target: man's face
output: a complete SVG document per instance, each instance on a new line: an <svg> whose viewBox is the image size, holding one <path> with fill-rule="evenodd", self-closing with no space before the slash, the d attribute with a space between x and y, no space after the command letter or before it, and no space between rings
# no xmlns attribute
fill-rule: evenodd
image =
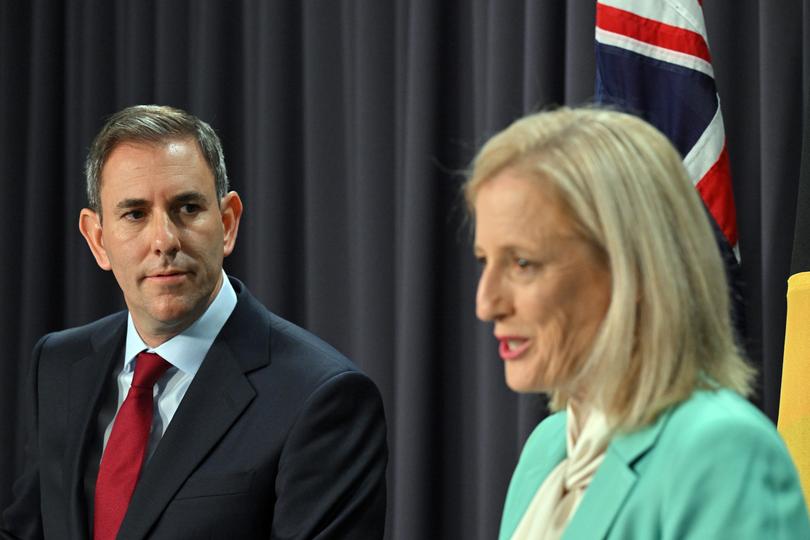
<svg viewBox="0 0 810 540"><path fill-rule="evenodd" d="M101 173L101 216L86 208L80 215L80 228L100 267L113 272L141 337L149 346L156 346L181 332L199 318L216 295L221 284L223 258L231 253L235 243L242 206L237 193L231 192L218 204L213 176L194 139L178 138L159 143L124 142L115 147L108 157Z"/></svg>

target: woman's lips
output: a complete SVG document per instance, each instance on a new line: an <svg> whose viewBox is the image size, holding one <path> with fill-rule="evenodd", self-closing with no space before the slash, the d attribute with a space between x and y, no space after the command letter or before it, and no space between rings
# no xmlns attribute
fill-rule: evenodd
<svg viewBox="0 0 810 540"><path fill-rule="evenodd" d="M528 339L515 337L504 337L499 339L499 353L502 359L506 361L515 359L521 356L530 347L530 342Z"/></svg>

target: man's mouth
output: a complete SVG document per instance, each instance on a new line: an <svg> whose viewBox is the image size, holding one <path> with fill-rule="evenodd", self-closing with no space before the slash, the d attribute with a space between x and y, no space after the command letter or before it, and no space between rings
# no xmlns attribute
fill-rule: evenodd
<svg viewBox="0 0 810 540"><path fill-rule="evenodd" d="M165 270L151 273L146 276L146 279L153 282L167 284L172 284L181 282L188 276L188 272L177 270Z"/></svg>

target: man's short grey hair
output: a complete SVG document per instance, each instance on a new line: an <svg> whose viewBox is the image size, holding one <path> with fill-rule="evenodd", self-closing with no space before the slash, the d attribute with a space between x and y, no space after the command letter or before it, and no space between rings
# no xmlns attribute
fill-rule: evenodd
<svg viewBox="0 0 810 540"><path fill-rule="evenodd" d="M100 191L101 187L101 173L107 159L115 147L124 142L134 142L158 144L176 138L193 138L197 143L208 166L213 174L217 196L220 201L228 192L228 178L220 139L209 124L183 110L167 106L149 105L136 105L124 109L112 115L92 142L85 164L86 187L88 206L97 213L101 213Z"/></svg>

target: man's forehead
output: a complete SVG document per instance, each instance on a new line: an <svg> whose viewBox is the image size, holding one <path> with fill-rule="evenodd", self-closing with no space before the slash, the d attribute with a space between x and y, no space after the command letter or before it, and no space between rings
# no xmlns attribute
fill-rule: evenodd
<svg viewBox="0 0 810 540"><path fill-rule="evenodd" d="M171 156L189 155L204 160L204 155L198 143L194 137L190 136L183 136L177 135L153 140L151 139L122 139L115 142L107 153L102 169L116 156L124 152L137 155L141 155L144 158L162 151Z"/></svg>
<svg viewBox="0 0 810 540"><path fill-rule="evenodd" d="M158 141L127 140L117 143L108 154L101 169L99 177L101 191L112 178L114 168L115 179L134 180L141 178L148 178L152 175L169 177L173 174L200 177L211 182L211 187L216 190L214 174L194 138L177 137Z"/></svg>

